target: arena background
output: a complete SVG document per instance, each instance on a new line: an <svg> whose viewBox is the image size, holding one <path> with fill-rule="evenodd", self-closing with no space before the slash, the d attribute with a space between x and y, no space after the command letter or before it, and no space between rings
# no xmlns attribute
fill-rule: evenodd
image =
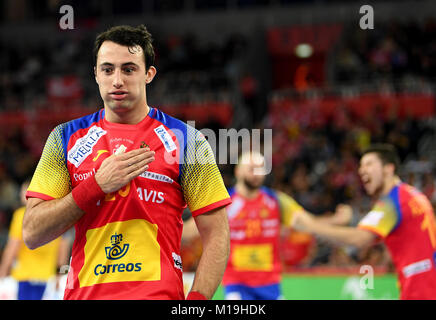
<svg viewBox="0 0 436 320"><path fill-rule="evenodd" d="M198 0L165 1L151 0L115 1L3 0L0 7L0 254L6 244L12 213L19 205L18 193L21 182L32 174L50 130L57 124L94 111L103 106L93 76L92 46L96 33L116 24L145 24L154 36L158 74L148 90L149 104L185 120L194 120L197 129L209 128L217 132L221 128L272 129L273 169L267 180L267 184L292 196L308 210L320 215L331 212L340 201L350 203L354 209L354 225L370 207L370 200L365 196L356 172L359 152L371 142L381 141L396 144L403 161L402 179L418 187L436 204L434 137L435 133L436 5L435 1L388 1ZM282 257L285 274L282 283L285 299L398 299L398 290L389 255L381 244L363 251L323 241L304 233L284 231L282 238ZM188 286L202 250L198 240L183 244L182 257ZM370 4L374 10L374 29L360 29L361 6ZM70 5L74 11L73 29L62 29L59 23L63 15L58 11L62 5ZM11 278L1 281L0 298L13 298L15 282ZM361 266L372 266L374 275L374 287L362 285L365 274ZM220 165L226 185L230 187L234 182L232 165ZM62 296L52 289L47 297L53 300ZM224 298L220 287L214 298Z"/></svg>

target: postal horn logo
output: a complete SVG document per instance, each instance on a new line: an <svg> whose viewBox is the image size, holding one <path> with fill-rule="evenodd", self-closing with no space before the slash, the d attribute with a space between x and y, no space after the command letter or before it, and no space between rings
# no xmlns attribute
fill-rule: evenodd
<svg viewBox="0 0 436 320"><path fill-rule="evenodd" d="M122 234L117 234L115 231L115 234L111 236L111 246L107 247L105 247L105 251L107 259L112 260L116 260L122 258L127 252L129 248L129 244L124 244L121 248L120 244L123 239L123 238Z"/></svg>

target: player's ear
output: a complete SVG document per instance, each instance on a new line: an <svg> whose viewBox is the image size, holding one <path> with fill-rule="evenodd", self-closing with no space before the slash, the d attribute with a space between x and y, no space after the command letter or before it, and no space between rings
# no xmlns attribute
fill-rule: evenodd
<svg viewBox="0 0 436 320"><path fill-rule="evenodd" d="M94 71L94 75L96 83L98 84L97 77L97 71L96 66L94 66L93 71Z"/></svg>
<svg viewBox="0 0 436 320"><path fill-rule="evenodd" d="M155 76L157 72L157 70L154 66L150 66L147 71L146 74L146 83L148 84L152 81Z"/></svg>
<svg viewBox="0 0 436 320"><path fill-rule="evenodd" d="M234 174L237 179L239 179L241 175L241 164L240 163L236 164L236 165L234 169Z"/></svg>
<svg viewBox="0 0 436 320"><path fill-rule="evenodd" d="M384 169L388 171L390 175L395 175L395 165L391 163L387 163L386 165L385 163Z"/></svg>

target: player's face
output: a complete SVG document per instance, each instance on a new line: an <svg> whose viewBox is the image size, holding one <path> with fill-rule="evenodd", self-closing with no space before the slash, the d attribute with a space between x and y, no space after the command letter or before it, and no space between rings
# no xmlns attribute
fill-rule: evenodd
<svg viewBox="0 0 436 320"><path fill-rule="evenodd" d="M260 188L263 184L265 179L264 168L264 164L262 161L261 163L255 159L251 158L248 163L244 164L240 164L237 176L237 180L242 180L248 189L254 190Z"/></svg>
<svg viewBox="0 0 436 320"><path fill-rule="evenodd" d="M377 196L383 190L385 173L385 167L382 161L379 156L375 153L367 153L361 158L360 162L359 173L361 180L368 195L373 196Z"/></svg>
<svg viewBox="0 0 436 320"><path fill-rule="evenodd" d="M145 67L144 54L141 46L131 47L123 46L110 41L104 41L98 52L95 72L96 82L98 83L100 94L106 107L117 113L127 112L133 109L139 105L145 108L146 102L146 83L151 82L157 70L152 67L146 72Z"/></svg>

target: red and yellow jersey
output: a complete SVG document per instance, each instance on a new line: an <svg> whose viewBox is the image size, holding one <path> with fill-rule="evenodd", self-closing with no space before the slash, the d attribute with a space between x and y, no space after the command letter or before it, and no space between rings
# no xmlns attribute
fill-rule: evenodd
<svg viewBox="0 0 436 320"><path fill-rule="evenodd" d="M388 195L377 201L372 209L359 223L358 227L373 232L383 239L389 251L398 274L401 292L401 299L436 299L436 223L433 209L431 204L424 194L408 184L402 183L392 189Z"/></svg>
<svg viewBox="0 0 436 320"><path fill-rule="evenodd" d="M18 281L39 281L46 282L52 277L56 275L56 270L58 262L58 256L60 244L60 237L36 249L31 250L26 246L22 240L22 223L25 211L25 207L21 207L14 212L11 223L9 233L9 237L21 242L17 257L11 271L11 276Z"/></svg>
<svg viewBox="0 0 436 320"><path fill-rule="evenodd" d="M83 181L94 175L105 158L112 154L123 144L127 151L146 146L155 151L155 160L149 165L149 169L124 187L100 200L75 225L76 236L73 246L71 263L64 299L184 299L180 250L183 209L188 205L194 217L195 216L226 205L231 202L215 160L213 152L203 135L198 131L182 122L169 116L154 108L150 108L148 115L139 124L133 125L111 123L105 120L103 109L95 113L58 126L52 132L47 141L41 158L27 193L27 197L36 197L47 200L63 197Z"/></svg>
<svg viewBox="0 0 436 320"><path fill-rule="evenodd" d="M281 279L280 238L280 231L281 225L290 226L293 213L305 210L290 197L281 192L277 192L262 186L257 197L252 199L247 199L238 194L234 188L229 190L233 202L227 209L230 229L231 251L228 263L223 280L223 285L241 284L251 286L261 286L279 283Z"/></svg>

